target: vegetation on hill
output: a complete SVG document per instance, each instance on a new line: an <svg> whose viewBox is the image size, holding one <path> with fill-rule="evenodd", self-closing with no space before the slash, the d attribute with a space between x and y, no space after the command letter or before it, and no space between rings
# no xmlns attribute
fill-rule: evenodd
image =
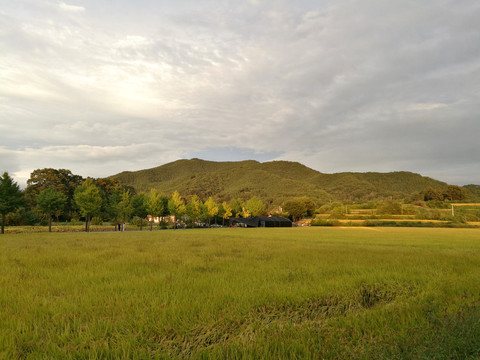
<svg viewBox="0 0 480 360"><path fill-rule="evenodd" d="M440 189L447 187L446 183L416 174L408 172L376 173L346 173L326 174L316 171L296 162L276 161L261 163L254 161L228 162L215 162L196 159L181 160L150 169L133 172L124 172L110 177L125 185L133 186L138 192L146 192L153 188L162 193L169 194L176 190L187 197L197 195L202 198L213 196L219 201L223 201L238 198L245 200L253 196L260 197L267 205L281 205L289 198L307 196L319 204L335 200L354 202L388 198L410 198L419 194L427 188Z"/></svg>
<svg viewBox="0 0 480 360"><path fill-rule="evenodd" d="M294 220L320 215L335 219L362 220L377 220L379 215L405 215L423 219L460 222L464 223L480 221L480 210L473 203L478 198L480 186L472 185L462 188L408 172L378 173L349 173L323 174L296 162L276 161L261 163L255 161L217 162L192 159L173 162L156 168L132 172L126 172L107 178L85 179L65 169L38 169L32 172L26 190L18 193L21 201L5 201L9 196L2 196L2 225L36 225L53 221L68 221L76 223L84 218L86 232L90 225L101 225L106 221L119 228L128 222L137 223L141 229L147 216L155 218L166 226L199 226L219 221L228 223L230 217L243 217L272 214L289 217ZM467 202L471 206L453 209L454 202ZM11 178L6 174L0 183L12 182ZM324 224L324 218L314 223ZM369 213L357 213L363 209Z"/></svg>
<svg viewBox="0 0 480 360"><path fill-rule="evenodd" d="M470 184L463 187L465 189L471 194L471 201L474 202L480 202L480 185L476 185Z"/></svg>

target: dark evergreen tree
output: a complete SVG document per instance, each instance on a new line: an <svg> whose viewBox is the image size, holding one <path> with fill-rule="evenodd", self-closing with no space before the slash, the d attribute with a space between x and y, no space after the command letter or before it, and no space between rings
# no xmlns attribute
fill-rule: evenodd
<svg viewBox="0 0 480 360"><path fill-rule="evenodd" d="M17 183L9 176L7 172L4 172L3 176L0 179L0 204L1 226L1 234L4 234L5 220L6 214L14 211L22 205L24 201L24 196Z"/></svg>

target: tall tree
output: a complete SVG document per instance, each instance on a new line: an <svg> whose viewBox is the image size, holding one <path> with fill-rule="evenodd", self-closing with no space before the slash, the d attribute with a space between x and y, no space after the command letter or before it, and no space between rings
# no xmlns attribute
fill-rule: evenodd
<svg viewBox="0 0 480 360"><path fill-rule="evenodd" d="M1 234L4 234L5 220L6 214L14 211L22 205L24 201L24 196L17 183L9 176L7 172L4 172L3 176L0 179L0 203L1 225Z"/></svg>
<svg viewBox="0 0 480 360"><path fill-rule="evenodd" d="M262 200L255 196L254 196L248 200L245 205L245 208L247 212L250 216L257 216L264 215L266 212L265 206Z"/></svg>
<svg viewBox="0 0 480 360"><path fill-rule="evenodd" d="M69 213L73 211L74 204L74 200L73 198L75 189L82 184L84 180L81 176L73 174L70 170L62 169L45 168L34 170L30 175L30 177L27 181L27 186L25 190L25 196L31 208L36 207L36 198L39 193L48 188L53 187L67 197L65 208L65 213Z"/></svg>
<svg viewBox="0 0 480 360"><path fill-rule="evenodd" d="M124 224L129 220L133 212L133 206L131 202L131 196L129 190L124 189L122 190L116 190L112 191L108 198L108 205L107 209L111 219L114 222L119 226L123 223Z"/></svg>
<svg viewBox="0 0 480 360"><path fill-rule="evenodd" d="M218 206L211 196L205 201L205 203L204 204L207 209L208 215L208 224L210 227L210 222L211 218L216 216L217 215L219 210Z"/></svg>
<svg viewBox="0 0 480 360"><path fill-rule="evenodd" d="M303 217L308 216L313 216L315 211L315 203L309 197L304 196L302 197L296 197L285 202L283 206L283 210L287 212L291 217L293 221L296 221Z"/></svg>
<svg viewBox="0 0 480 360"><path fill-rule="evenodd" d="M467 196L467 192L462 188L458 186L454 185L448 185L446 189L443 191L444 199L450 201L460 200L464 200Z"/></svg>
<svg viewBox="0 0 480 360"><path fill-rule="evenodd" d="M130 191L124 189L121 194L121 196L120 200L117 204L116 209L116 216L119 221L124 224L129 221L131 216L133 212L133 207L131 203L131 198Z"/></svg>
<svg viewBox="0 0 480 360"><path fill-rule="evenodd" d="M121 200L122 194L120 190L116 190L112 191L108 195L103 191L101 189L100 194L103 199L103 203L105 204L105 196L107 199L107 204L105 205L102 204L109 219L114 223L116 227L120 224L119 209L119 204Z"/></svg>
<svg viewBox="0 0 480 360"><path fill-rule="evenodd" d="M229 204L228 205L226 201L225 200L222 204L223 210L223 216L222 214L223 221L223 225L225 225L225 220L228 219L232 216L232 209Z"/></svg>
<svg viewBox="0 0 480 360"><path fill-rule="evenodd" d="M38 194L36 200L38 209L44 214L48 216L48 222L49 232L51 232L52 216L57 214L63 212L66 204L67 198L64 194L58 191L53 186L44 190Z"/></svg>
<svg viewBox="0 0 480 360"><path fill-rule="evenodd" d="M194 225L200 218L202 214L202 210L203 204L199 197L195 193L192 197L186 206L186 213L191 220L192 222L192 227L194 227Z"/></svg>
<svg viewBox="0 0 480 360"><path fill-rule="evenodd" d="M288 213L294 222L303 217L307 215L307 209L305 203L298 198L294 198L289 200L285 202L283 206L283 210Z"/></svg>
<svg viewBox="0 0 480 360"><path fill-rule="evenodd" d="M143 224L143 219L147 218L148 213L146 205L147 199L146 195L144 194L136 194L132 199L133 215L138 217L140 220L140 231L142 230Z"/></svg>
<svg viewBox="0 0 480 360"><path fill-rule="evenodd" d="M162 216L164 211L164 204L160 195L155 189L151 189L151 190L146 200L146 207L147 211L152 218L150 220L150 230L152 230L153 224L153 218L156 217Z"/></svg>
<svg viewBox="0 0 480 360"><path fill-rule="evenodd" d="M99 188L93 184L92 179L87 179L81 186L76 189L74 195L74 199L76 203L80 209L81 213L85 218L85 229L87 233L89 230L90 217L99 213L102 205L102 199Z"/></svg>
<svg viewBox="0 0 480 360"><path fill-rule="evenodd" d="M427 201L442 201L443 199L443 195L442 191L438 189L428 188L427 189L423 191L424 200Z"/></svg>
<svg viewBox="0 0 480 360"><path fill-rule="evenodd" d="M185 204L183 199L178 192L179 191L174 191L170 200L169 199L168 207L171 214L175 216L176 220L180 218L185 214L186 208Z"/></svg>
<svg viewBox="0 0 480 360"><path fill-rule="evenodd" d="M231 208L232 214L236 217L242 216L243 212L244 205L241 199L237 198L238 199L232 199L229 203L229 207Z"/></svg>

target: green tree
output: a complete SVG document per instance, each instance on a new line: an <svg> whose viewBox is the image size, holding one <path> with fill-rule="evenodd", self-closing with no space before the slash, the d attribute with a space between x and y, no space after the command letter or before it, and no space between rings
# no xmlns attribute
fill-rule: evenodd
<svg viewBox="0 0 480 360"><path fill-rule="evenodd" d="M143 219L147 218L148 213L146 204L147 200L147 196L144 194L137 194L139 195L135 195L132 199L133 215L138 217L140 220L140 231L142 230L143 224Z"/></svg>
<svg viewBox="0 0 480 360"><path fill-rule="evenodd" d="M307 216L307 207L305 202L300 198L296 198L288 200L284 203L283 208L284 211L287 212L294 222L298 220L303 217Z"/></svg>
<svg viewBox="0 0 480 360"><path fill-rule="evenodd" d="M438 189L428 188L423 192L424 200L425 201L442 201L444 196L443 195L442 191Z"/></svg>
<svg viewBox="0 0 480 360"><path fill-rule="evenodd" d="M238 217L242 216L244 205L242 201L243 200L236 198L238 199L233 199L229 202L229 206L231 209L233 216Z"/></svg>
<svg viewBox="0 0 480 360"><path fill-rule="evenodd" d="M129 190L123 190L121 197L121 199L117 206L117 213L118 217L122 223L125 223L129 221L131 216L133 212L133 207L131 203L131 195Z"/></svg>
<svg viewBox="0 0 480 360"><path fill-rule="evenodd" d="M225 220L230 218L232 215L232 209L229 204L225 201L223 203L222 201L223 213L222 217L223 219L223 225L225 225Z"/></svg>
<svg viewBox="0 0 480 360"><path fill-rule="evenodd" d="M151 189L151 190L146 200L146 207L147 211L151 217L150 222L150 230L152 230L153 226L154 217L158 217L163 215L164 211L164 204L160 195L155 189Z"/></svg>
<svg viewBox="0 0 480 360"><path fill-rule="evenodd" d="M4 234L5 220L6 214L14 211L22 205L24 201L24 196L17 183L9 176L7 172L4 172L3 176L0 179L0 203L1 225L1 234Z"/></svg>
<svg viewBox="0 0 480 360"><path fill-rule="evenodd" d="M74 209L74 201L73 197L76 188L82 184L84 180L81 176L73 174L70 170L62 169L45 168L34 170L30 175L30 177L27 181L27 186L25 190L25 198L32 209L37 205L36 203L37 195L48 188L53 187L59 192L65 195L67 199L66 201L64 214L70 214Z"/></svg>
<svg viewBox="0 0 480 360"><path fill-rule="evenodd" d="M49 233L51 230L52 216L64 211L67 200L67 196L62 193L58 191L53 186L44 190L38 194L36 200L38 209L44 214L48 216L48 221Z"/></svg>
<svg viewBox="0 0 480 360"><path fill-rule="evenodd" d="M103 191L100 188L100 193L103 199L103 196L107 197L107 204L101 207L106 209L105 210L107 216L116 226L120 223L118 206L121 200L121 192L117 190L112 192L108 195ZM103 201L105 204L105 199Z"/></svg>
<svg viewBox="0 0 480 360"><path fill-rule="evenodd" d="M100 212L102 204L102 197L100 191L98 187L94 185L92 179L87 179L82 185L75 190L74 197L75 202L79 208L81 213L85 218L85 231L89 232L90 218Z"/></svg>
<svg viewBox="0 0 480 360"><path fill-rule="evenodd" d="M467 197L467 193L465 190L458 186L454 185L448 185L446 189L443 192L443 196L445 200L452 201L459 200L463 200Z"/></svg>
<svg viewBox="0 0 480 360"><path fill-rule="evenodd" d="M304 216L311 217L315 215L316 205L314 201L310 198L306 196L304 196L299 198L299 200L303 202L305 206L306 210L306 215Z"/></svg>
<svg viewBox="0 0 480 360"><path fill-rule="evenodd" d="M185 213L186 211L186 207L183 199L178 192L179 191L174 191L174 192L168 203L168 207L171 214L175 216L176 220L181 218Z"/></svg>
<svg viewBox="0 0 480 360"><path fill-rule="evenodd" d="M192 227L194 227L194 225L200 218L202 214L203 210L203 204L199 197L195 193L192 197L186 206L186 212L187 216L191 219L192 223Z"/></svg>
<svg viewBox="0 0 480 360"><path fill-rule="evenodd" d="M255 196L254 196L248 200L245 205L245 209L248 214L253 217L256 216L264 215L266 212L265 206L262 200Z"/></svg>
<svg viewBox="0 0 480 360"><path fill-rule="evenodd" d="M219 210L218 206L211 196L205 201L205 203L204 204L207 210L208 216L208 224L210 227L210 222L211 218L216 216L217 215Z"/></svg>
<svg viewBox="0 0 480 360"><path fill-rule="evenodd" d="M108 178L98 178L93 180L94 185L98 187L101 190L107 195L107 197L114 192L118 192L121 194L123 190L130 190L130 193L133 193L132 189L124 187L119 181L114 179Z"/></svg>

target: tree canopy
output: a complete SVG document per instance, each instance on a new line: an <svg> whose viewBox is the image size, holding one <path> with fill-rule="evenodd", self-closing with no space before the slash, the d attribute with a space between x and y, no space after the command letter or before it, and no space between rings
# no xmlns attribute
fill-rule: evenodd
<svg viewBox="0 0 480 360"><path fill-rule="evenodd" d="M264 204L262 200L255 196L246 201L245 208L249 216L258 216L263 215L266 213L266 209Z"/></svg>
<svg viewBox="0 0 480 360"><path fill-rule="evenodd" d="M1 234L4 234L5 221L5 217L7 213L15 211L18 208L23 204L24 198L23 194L18 185L5 171L0 179L0 203L1 225Z"/></svg>
<svg viewBox="0 0 480 360"><path fill-rule="evenodd" d="M219 210L219 208L218 206L211 196L205 201L205 203L204 204L206 208L208 216L208 224L210 224L210 219L218 214Z"/></svg>
<svg viewBox="0 0 480 360"><path fill-rule="evenodd" d="M185 213L186 211L186 207L183 199L179 193L178 191L174 191L170 200L169 201L168 206L171 214L178 218L182 217Z"/></svg>
<svg viewBox="0 0 480 360"><path fill-rule="evenodd" d="M100 211L102 204L102 199L99 188L92 183L94 182L90 179L87 179L82 185L75 190L74 197L75 201L79 208L82 214L86 219L86 224L85 229L88 233L89 229L89 224L91 216L96 215Z"/></svg>
<svg viewBox="0 0 480 360"><path fill-rule="evenodd" d="M38 209L48 217L49 232L51 232L51 226L52 216L59 212L63 212L67 201L67 197L62 193L58 191L54 187L50 187L40 192L37 196L36 200Z"/></svg>
<svg viewBox="0 0 480 360"><path fill-rule="evenodd" d="M27 181L27 186L25 190L25 198L32 208L36 206L37 195L45 189L53 187L59 192L66 196L65 212L70 213L73 209L74 205L73 196L76 188L82 184L84 180L82 176L73 174L70 170L62 169L45 168L43 169L37 169L32 172L29 179Z"/></svg>

